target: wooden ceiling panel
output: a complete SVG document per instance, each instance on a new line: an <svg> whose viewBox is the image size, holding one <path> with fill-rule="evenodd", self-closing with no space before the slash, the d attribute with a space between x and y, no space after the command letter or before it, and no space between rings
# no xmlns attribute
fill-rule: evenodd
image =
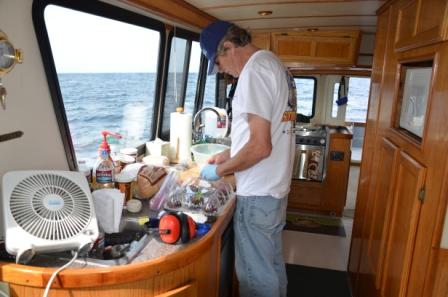
<svg viewBox="0 0 448 297"><path fill-rule="evenodd" d="M232 19L263 18L258 13L258 11L269 10L274 13L268 17L299 17L320 16L322 17L336 15L376 15L376 10L382 5L378 2L369 1L362 5L355 5L345 2L336 4L320 3L283 4L256 5L239 7L238 10L232 7L224 8L215 8L206 10L206 12L219 18Z"/></svg>
<svg viewBox="0 0 448 297"><path fill-rule="evenodd" d="M206 9L224 7L245 6L249 6L261 4L273 4L296 3L329 3L360 2L364 3L369 2L386 2L382 0L378 1L379 0L276 0L228 0L224 1L220 0L186 0L191 4L202 9Z"/></svg>
<svg viewBox="0 0 448 297"><path fill-rule="evenodd" d="M270 0L185 0L190 4L219 19L233 22L245 28L254 29L284 29L314 27L325 27L329 28L336 27L342 28L351 27L367 32L375 32L376 20L376 10L384 4L384 0L298 0L282 0L276 1ZM274 13L264 18L257 13L262 10L270 10Z"/></svg>

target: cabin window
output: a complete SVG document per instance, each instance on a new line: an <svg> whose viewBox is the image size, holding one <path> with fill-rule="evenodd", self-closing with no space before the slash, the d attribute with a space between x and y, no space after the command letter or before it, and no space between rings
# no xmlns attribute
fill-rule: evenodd
<svg viewBox="0 0 448 297"><path fill-rule="evenodd" d="M317 79L314 77L293 77L296 84L297 98L297 114L300 116L299 121L303 121L301 118L304 118L304 120L309 122L309 119L313 118L315 113L316 90L317 86Z"/></svg>
<svg viewBox="0 0 448 297"><path fill-rule="evenodd" d="M202 106L205 107L212 107L216 106L216 92L217 94L216 88L217 90L216 79L217 75L207 75L206 80L203 102Z"/></svg>
<svg viewBox="0 0 448 297"><path fill-rule="evenodd" d="M70 169L77 169L76 161L82 159L92 164L96 158L102 130L117 132L124 137L119 140L109 137L112 152L116 152L125 147L139 147L139 152L143 152L145 142L151 139L155 128L153 122L157 117L157 109L158 85L160 80L161 54L163 47L160 41L165 39L164 23L100 2L89 3L82 1L64 2L63 6L54 4L62 3L52 0L33 2L33 19L57 118Z"/></svg>
<svg viewBox="0 0 448 297"><path fill-rule="evenodd" d="M419 62L413 62L400 64L400 86L398 96L396 117L394 125L400 132L410 136L419 142L422 140L424 133L426 114L428 108L430 97L431 82L433 69L433 61L423 61Z"/></svg>
<svg viewBox="0 0 448 297"><path fill-rule="evenodd" d="M170 113L175 112L177 107L184 107L184 111L193 115L197 93L201 53L199 42L191 40L199 38L197 36L176 28L171 32L176 36L171 39L168 73L166 80L166 89L164 99L163 120L162 131L161 135L163 139L169 139L170 121Z"/></svg>
<svg viewBox="0 0 448 297"><path fill-rule="evenodd" d="M193 114L194 113L195 101L197 92L199 76L200 64L201 55L201 51L199 42L192 42L191 57L191 61L190 62L191 66L189 69L185 100L184 107L185 112Z"/></svg>
<svg viewBox="0 0 448 297"><path fill-rule="evenodd" d="M370 87L370 77L346 77L346 83L348 86L348 95L347 93L348 100L346 105L338 105L337 102L338 99L339 81L333 83L333 101L331 112L331 116L333 119L340 118L345 122L358 123L366 123L368 103Z"/></svg>
<svg viewBox="0 0 448 297"><path fill-rule="evenodd" d="M314 106L316 102L316 91L317 81L315 77L306 77L293 77L296 84L297 96L297 113L305 116L311 119L314 115Z"/></svg>

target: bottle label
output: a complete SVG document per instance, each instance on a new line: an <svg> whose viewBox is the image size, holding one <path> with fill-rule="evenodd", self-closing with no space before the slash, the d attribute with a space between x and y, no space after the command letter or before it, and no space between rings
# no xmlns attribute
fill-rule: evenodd
<svg viewBox="0 0 448 297"><path fill-rule="evenodd" d="M96 182L99 183L112 183L113 181L113 170L109 169L104 170L98 169L96 171Z"/></svg>
<svg viewBox="0 0 448 297"><path fill-rule="evenodd" d="M101 150L100 155L101 158L103 159L107 159L109 158L109 154L108 154L107 150L103 149L105 150Z"/></svg>

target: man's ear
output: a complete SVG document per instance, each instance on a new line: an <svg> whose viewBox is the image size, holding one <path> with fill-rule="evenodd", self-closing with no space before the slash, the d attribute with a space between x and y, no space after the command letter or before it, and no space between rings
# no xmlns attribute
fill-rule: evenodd
<svg viewBox="0 0 448 297"><path fill-rule="evenodd" d="M229 48L227 49L232 50L236 47L235 46L232 42L227 40L228 41L224 41L223 46L225 48Z"/></svg>

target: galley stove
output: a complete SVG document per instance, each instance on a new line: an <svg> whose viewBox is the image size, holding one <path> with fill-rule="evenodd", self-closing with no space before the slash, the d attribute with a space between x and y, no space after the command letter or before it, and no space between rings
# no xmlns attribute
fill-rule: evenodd
<svg viewBox="0 0 448 297"><path fill-rule="evenodd" d="M326 167L326 161L328 153L329 133L328 127L319 125L314 125L312 126L297 126L294 130L296 142L295 156L293 170L293 179L321 182L325 179Z"/></svg>

